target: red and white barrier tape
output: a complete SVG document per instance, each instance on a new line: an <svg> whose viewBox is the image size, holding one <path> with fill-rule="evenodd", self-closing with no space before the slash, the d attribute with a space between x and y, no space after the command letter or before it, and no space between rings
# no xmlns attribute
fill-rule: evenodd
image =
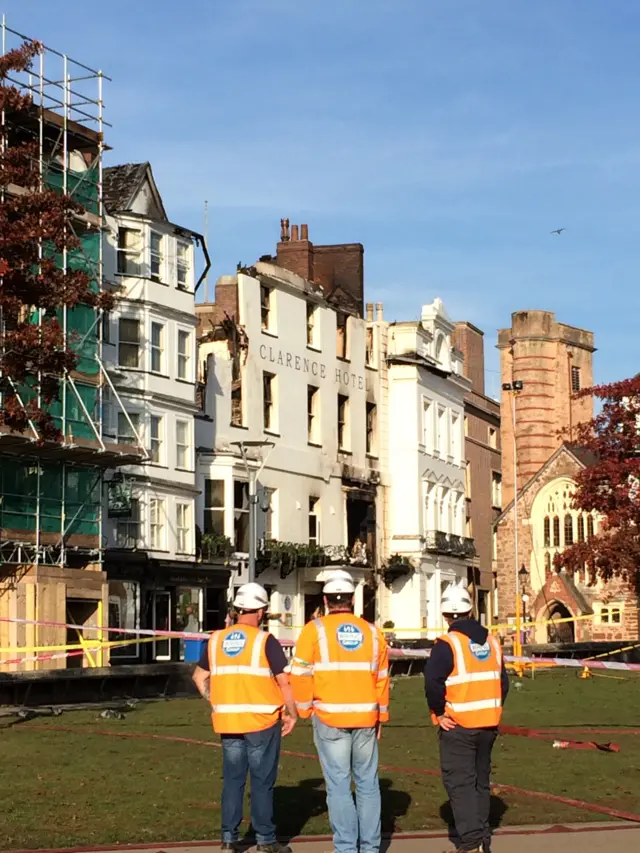
<svg viewBox="0 0 640 853"><path fill-rule="evenodd" d="M524 664L544 666L554 666L580 668L599 669L623 671L640 671L640 664L633 664L611 661L558 658L524 657L505 656L504 660L508 663ZM430 657L430 649L404 649L390 648L389 653L390 658L421 659Z"/></svg>
<svg viewBox="0 0 640 853"><path fill-rule="evenodd" d="M0 622L5 622L61 628L83 631L88 630L138 636L180 638L190 640L209 640L210 634L205 633L148 629L114 628L102 626L91 626L57 622L32 620L14 617L0 617ZM534 665L597 669L620 671L640 671L640 664L633 664L611 661L557 658L523 657L505 656L505 662ZM423 659L430 657L430 649L407 649L389 648L390 658ZM288 640L280 640L282 646L289 647L294 646L295 642Z"/></svg>

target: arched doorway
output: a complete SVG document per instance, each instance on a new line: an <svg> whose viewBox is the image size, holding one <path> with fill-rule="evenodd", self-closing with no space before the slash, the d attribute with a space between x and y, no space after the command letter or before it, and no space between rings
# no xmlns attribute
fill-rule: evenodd
<svg viewBox="0 0 640 853"><path fill-rule="evenodd" d="M547 627L548 641L550 643L566 644L575 642L575 622L550 622ZM566 605L558 601L554 601L549 604L547 620L557 620L570 619L573 615L569 610Z"/></svg>

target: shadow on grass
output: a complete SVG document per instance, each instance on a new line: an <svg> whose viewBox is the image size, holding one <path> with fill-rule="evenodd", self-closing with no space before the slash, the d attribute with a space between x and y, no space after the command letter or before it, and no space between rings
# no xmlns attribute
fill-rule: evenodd
<svg viewBox="0 0 640 853"><path fill-rule="evenodd" d="M325 815L328 824L326 797L323 778L306 779L294 786L277 785L274 790L274 818L279 839L286 843L303 834L306 826L311 819ZM382 833L386 836L393 834L396 830L396 820L407 813L411 803L411 796L403 791L394 789L392 779L380 779L382 806ZM251 826L242 840L242 847L248 846L255 841L255 834ZM382 844L381 853L385 853L388 844Z"/></svg>
<svg viewBox="0 0 640 853"><path fill-rule="evenodd" d="M491 800L489 822L492 831L499 828L508 809L508 805L499 797L492 795ZM452 809L449 801L445 801L440 808L440 815L443 821L447 824L450 840L458 849L460 840L455 828Z"/></svg>

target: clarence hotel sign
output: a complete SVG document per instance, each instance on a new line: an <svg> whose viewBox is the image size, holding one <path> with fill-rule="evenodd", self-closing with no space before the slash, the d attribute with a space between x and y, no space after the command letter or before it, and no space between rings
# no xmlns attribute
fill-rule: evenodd
<svg viewBox="0 0 640 853"><path fill-rule="evenodd" d="M353 373L338 364L332 371L328 370L326 364L314 359L297 355L262 343L260 347L260 356L263 361L272 365L277 365L306 374L319 379L326 379L331 377L336 384L341 384L356 389L365 390L364 376Z"/></svg>

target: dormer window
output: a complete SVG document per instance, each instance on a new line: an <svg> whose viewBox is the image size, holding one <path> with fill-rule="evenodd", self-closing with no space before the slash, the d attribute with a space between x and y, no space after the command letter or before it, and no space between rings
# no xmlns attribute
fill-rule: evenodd
<svg viewBox="0 0 640 853"><path fill-rule="evenodd" d="M163 268L163 235L152 231L150 235L150 276L153 281L159 282L162 280Z"/></svg>
<svg viewBox="0 0 640 853"><path fill-rule="evenodd" d="M142 247L142 232L138 229L119 227L118 232L117 267L117 273L124 275L136 276L140 275L140 258Z"/></svg>
<svg viewBox="0 0 640 853"><path fill-rule="evenodd" d="M189 244L182 240L178 240L176 246L176 276L178 289L185 290L189 289L189 265L190 248Z"/></svg>

